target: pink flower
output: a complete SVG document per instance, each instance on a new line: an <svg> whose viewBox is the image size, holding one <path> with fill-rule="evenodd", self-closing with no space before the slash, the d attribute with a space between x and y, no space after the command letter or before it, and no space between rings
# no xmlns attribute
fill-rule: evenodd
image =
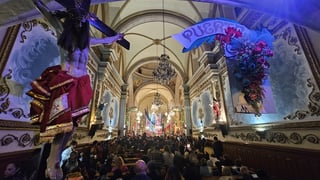
<svg viewBox="0 0 320 180"><path fill-rule="evenodd" d="M264 41L260 40L262 41L259 41L256 45L262 48L267 46L267 45Z"/></svg>
<svg viewBox="0 0 320 180"><path fill-rule="evenodd" d="M254 48L253 51L254 54L260 54L262 50L262 48L258 46Z"/></svg>

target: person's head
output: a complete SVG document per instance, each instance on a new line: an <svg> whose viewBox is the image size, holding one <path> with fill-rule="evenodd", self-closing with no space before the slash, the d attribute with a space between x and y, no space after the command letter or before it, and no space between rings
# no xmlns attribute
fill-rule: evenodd
<svg viewBox="0 0 320 180"><path fill-rule="evenodd" d="M205 158L201 158L200 161L200 166L207 166L207 160Z"/></svg>
<svg viewBox="0 0 320 180"><path fill-rule="evenodd" d="M67 176L66 174L66 180L84 180L84 178L81 173L77 172L73 173L69 173Z"/></svg>
<svg viewBox="0 0 320 180"><path fill-rule="evenodd" d="M228 176L232 175L232 172L230 167L228 166L223 166L222 169L222 175L224 176Z"/></svg>
<svg viewBox="0 0 320 180"><path fill-rule="evenodd" d="M199 160L196 153L193 152L189 154L189 162L193 164L194 165L198 165L199 164Z"/></svg>
<svg viewBox="0 0 320 180"><path fill-rule="evenodd" d="M138 174L146 174L147 167L146 163L142 160L138 160L137 162L136 160L135 167L135 173Z"/></svg>
<svg viewBox="0 0 320 180"><path fill-rule="evenodd" d="M90 16L89 9L91 1L92 0L84 0L79 3L75 3L73 6L71 5L67 7L66 11L67 11L64 15L65 20L64 21L64 28L62 33L58 41L58 45L65 49L69 51L71 51L75 48L79 48L81 51L89 46L89 37L90 27L88 19Z"/></svg>
<svg viewBox="0 0 320 180"><path fill-rule="evenodd" d="M74 161L77 160L78 156L78 155L76 151L72 151L70 154L70 155L69 159Z"/></svg>
<svg viewBox="0 0 320 180"><path fill-rule="evenodd" d="M10 177L16 174L16 172L20 170L20 169L17 165L16 163L9 163L6 167L6 168L4 172L4 176L6 177Z"/></svg>
<svg viewBox="0 0 320 180"><path fill-rule="evenodd" d="M164 151L169 152L170 152L170 149L168 145L165 145L164 147Z"/></svg>
<svg viewBox="0 0 320 180"><path fill-rule="evenodd" d="M189 158L189 153L190 152L186 151L184 153L184 158L187 159Z"/></svg>
<svg viewBox="0 0 320 180"><path fill-rule="evenodd" d="M85 156L84 152L80 152L79 155L80 156L82 157Z"/></svg>
<svg viewBox="0 0 320 180"><path fill-rule="evenodd" d="M240 174L242 175L246 175L250 174L249 171L248 167L246 166L241 166L240 169Z"/></svg>
<svg viewBox="0 0 320 180"><path fill-rule="evenodd" d="M207 160L207 166L210 167L214 167L213 161L211 160Z"/></svg>
<svg viewBox="0 0 320 180"><path fill-rule="evenodd" d="M112 161L112 166L119 168L122 168L120 167L124 165L122 164L124 164L122 160L119 156L115 156Z"/></svg>
<svg viewBox="0 0 320 180"><path fill-rule="evenodd" d="M74 149L76 147L78 143L76 142L78 141L72 140L70 144L70 147L71 145Z"/></svg>

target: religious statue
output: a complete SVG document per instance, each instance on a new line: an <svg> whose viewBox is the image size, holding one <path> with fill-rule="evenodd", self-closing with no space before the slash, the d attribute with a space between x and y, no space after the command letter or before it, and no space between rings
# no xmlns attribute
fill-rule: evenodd
<svg viewBox="0 0 320 180"><path fill-rule="evenodd" d="M203 120L204 114L202 106L200 106L198 110L198 117L200 120L201 126L204 126L204 124Z"/></svg>
<svg viewBox="0 0 320 180"><path fill-rule="evenodd" d="M214 117L214 119L216 122L217 124L220 119L221 114L220 103L220 102L214 98L213 99L212 103L209 104L209 105L212 109Z"/></svg>
<svg viewBox="0 0 320 180"><path fill-rule="evenodd" d="M89 9L91 0L55 0L67 9L64 11L59 11L51 12L44 2L37 0L33 0L34 4L47 20L55 29L60 49L61 65L49 67L42 73L40 77L35 80L31 83L32 89L26 93L33 98L31 104L30 113L32 122L40 125L40 141L51 143L50 153L47 159L47 168L45 174L50 179L61 180L63 176L62 171L60 167L61 153L72 135L74 130L78 123L85 114L89 113L89 103L93 95L90 78L87 72L87 66L89 51L89 47L93 45L104 44L110 44L114 42L123 40L123 34L117 33L112 36L99 39L91 38L89 30L91 22L96 27L102 29L106 26L94 16L89 13Z"/></svg>
<svg viewBox="0 0 320 180"><path fill-rule="evenodd" d="M105 106L109 105L108 104L107 102L101 102L98 107L96 114L96 115L97 120L102 120L103 108L104 110Z"/></svg>

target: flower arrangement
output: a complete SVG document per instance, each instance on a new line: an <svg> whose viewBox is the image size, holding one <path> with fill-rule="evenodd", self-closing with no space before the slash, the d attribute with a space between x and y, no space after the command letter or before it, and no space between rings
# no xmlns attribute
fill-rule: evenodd
<svg viewBox="0 0 320 180"><path fill-rule="evenodd" d="M267 77L270 64L267 62L268 58L273 56L273 52L268 46L266 42L261 40L255 43L246 41L238 43L233 49L236 53L234 59L237 61L236 66L234 73L235 77L240 83L242 87L241 91L244 95L246 102L251 105L255 112L254 112L257 116L261 115L259 108L259 104L263 104L263 99L265 96L264 90L262 85ZM232 45L232 39L242 37L241 31L236 29L232 27L228 27L225 31L226 34L222 35L218 35L214 38L220 41L222 46Z"/></svg>
<svg viewBox="0 0 320 180"><path fill-rule="evenodd" d="M234 72L236 78L242 85L242 93L244 93L244 97L247 103L251 105L254 110L256 115L260 116L259 107L258 105L263 103L263 98L265 97L264 90L262 86L269 72L270 64L267 62L268 58L273 56L273 51L269 48L265 42L262 40L256 43L248 43L250 42L245 43L240 47L236 58L238 62L237 64L238 66L237 71Z"/></svg>

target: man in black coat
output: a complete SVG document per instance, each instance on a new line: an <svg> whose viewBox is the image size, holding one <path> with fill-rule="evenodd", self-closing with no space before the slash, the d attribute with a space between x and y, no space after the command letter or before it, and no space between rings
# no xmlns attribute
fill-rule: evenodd
<svg viewBox="0 0 320 180"><path fill-rule="evenodd" d="M214 157L218 158L220 161L223 154L223 145L221 141L219 140L217 136L215 136L214 139L213 147Z"/></svg>

